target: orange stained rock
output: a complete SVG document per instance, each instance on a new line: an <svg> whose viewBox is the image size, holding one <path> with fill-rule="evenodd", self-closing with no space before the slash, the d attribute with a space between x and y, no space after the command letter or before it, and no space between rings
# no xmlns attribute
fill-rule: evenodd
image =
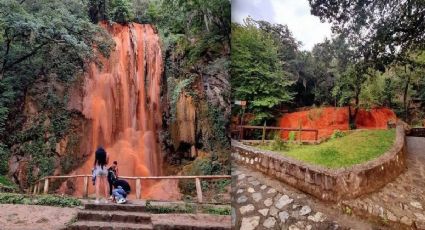
<svg viewBox="0 0 425 230"><path fill-rule="evenodd" d="M111 34L116 44L108 59L99 55L100 67L92 63L86 75L84 85L83 113L85 117L91 120L91 132L88 138L90 143L86 152L90 154L86 162L72 174L90 174L93 167L95 149L99 146L103 146L108 153L110 162L117 160L121 176L149 176L162 175L162 153L159 145L158 134L162 121L162 115L160 103L160 87L163 68L162 57L159 38L151 25L131 23L127 25L102 23L101 25ZM158 183L151 181L142 184L144 195L154 194L155 198L178 197L179 194L168 194L177 192L177 184L164 182ZM76 194L82 194L82 182L76 186ZM132 186L135 190L135 181L129 181ZM95 186L89 186L91 194ZM173 188L162 189L166 185ZM157 188L158 192L152 191Z"/></svg>
<svg viewBox="0 0 425 230"><path fill-rule="evenodd" d="M335 130L349 130L349 116L348 107L324 107L322 108L314 108L309 110L285 114L280 120L279 123L280 127L285 128L299 128L300 126L305 129L318 129L319 133L318 138L325 138L330 137ZM360 109L357 115L356 122L357 128L372 129L386 129L388 121L397 119L395 113L391 110L387 108L375 108L368 110ZM302 132L301 136L302 140L314 140L315 136L314 132ZM281 135L283 139L288 139L290 132L284 131ZM298 134L296 131L296 139L298 139Z"/></svg>

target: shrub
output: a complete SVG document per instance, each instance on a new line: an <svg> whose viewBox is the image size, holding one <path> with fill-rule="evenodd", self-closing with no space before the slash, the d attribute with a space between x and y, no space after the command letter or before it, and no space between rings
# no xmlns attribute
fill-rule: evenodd
<svg viewBox="0 0 425 230"><path fill-rule="evenodd" d="M231 209L228 207L220 207L208 206L204 208L203 212L208 214L219 215L231 215Z"/></svg>
<svg viewBox="0 0 425 230"><path fill-rule="evenodd" d="M130 1L126 0L115 0L111 1L111 10L109 13L110 20L120 23L126 23L130 22L134 20L134 12L131 4Z"/></svg>
<svg viewBox="0 0 425 230"><path fill-rule="evenodd" d="M334 130L333 134L331 135L331 139L341 138L342 137L346 136L346 133L341 131L337 129L338 130Z"/></svg>
<svg viewBox="0 0 425 230"><path fill-rule="evenodd" d="M183 207L179 205L169 206L153 205L150 200L146 201L146 211L157 214L168 213L195 213L196 210L195 209L192 205L185 203L184 207Z"/></svg>
<svg viewBox="0 0 425 230"><path fill-rule="evenodd" d="M290 142L294 142L296 138L296 132L294 131L290 131L288 137L288 141Z"/></svg>
<svg viewBox="0 0 425 230"><path fill-rule="evenodd" d="M274 136L274 140L271 145L271 149L274 151L279 151L287 149L287 147L285 143L281 138L279 134L280 133L276 133Z"/></svg>
<svg viewBox="0 0 425 230"><path fill-rule="evenodd" d="M8 193L0 193L0 204L16 204L39 205L53 206L66 207L72 207L79 206L81 205L81 201L75 198L50 195L42 195L33 197L22 194Z"/></svg>

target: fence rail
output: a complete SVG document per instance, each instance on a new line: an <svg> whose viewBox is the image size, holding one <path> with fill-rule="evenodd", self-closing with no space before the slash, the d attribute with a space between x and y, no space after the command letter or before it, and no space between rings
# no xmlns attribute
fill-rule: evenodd
<svg viewBox="0 0 425 230"><path fill-rule="evenodd" d="M301 141L301 132L314 132L315 134L315 141L319 140L318 139L318 129L314 129L296 128L286 128L271 126L259 126L243 125L239 125L241 126L237 126L239 130L239 139L243 139L244 128L245 129L259 129L263 131L262 139L264 142L265 136L265 131L268 130L290 131L294 131L299 132L299 138Z"/></svg>
<svg viewBox="0 0 425 230"><path fill-rule="evenodd" d="M203 201L202 189L201 184L201 180L224 179L231 179L231 175L203 175L201 176L139 176L141 177L135 176L120 176L119 178L123 179L134 180L136 181L136 199L140 199L142 192L142 187L141 185L143 180L160 180L169 179L173 180L190 179L194 179L196 188L197 198L198 203L202 203ZM63 179L78 178L83 177L84 181L83 197L88 197L88 192L89 180L93 175L68 175L66 176L50 176L44 177L40 179L35 182L34 186L30 187L29 193L37 194L41 192L41 188L43 188L43 193L47 194L49 190L49 184L52 179Z"/></svg>

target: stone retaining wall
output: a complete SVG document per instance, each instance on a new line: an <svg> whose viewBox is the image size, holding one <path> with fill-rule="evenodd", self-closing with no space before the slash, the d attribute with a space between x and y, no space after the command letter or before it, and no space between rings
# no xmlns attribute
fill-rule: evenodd
<svg viewBox="0 0 425 230"><path fill-rule="evenodd" d="M248 146L236 141L232 141L232 157L234 161L240 164L262 172L266 174L325 201L338 201L342 199L348 199L357 197L361 195L375 191L394 179L406 169L406 160L405 131L401 123L396 126L396 138L393 146L388 152L377 158L371 161L345 168L337 169L330 169L319 166L311 165L282 155L271 151L263 150Z"/></svg>

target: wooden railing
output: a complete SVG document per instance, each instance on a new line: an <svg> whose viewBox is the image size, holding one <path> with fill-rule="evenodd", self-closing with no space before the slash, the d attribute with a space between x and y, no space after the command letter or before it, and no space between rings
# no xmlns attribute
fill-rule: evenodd
<svg viewBox="0 0 425 230"><path fill-rule="evenodd" d="M411 136L421 137L425 137L425 128L411 128L411 129L408 135Z"/></svg>
<svg viewBox="0 0 425 230"><path fill-rule="evenodd" d="M231 175L204 175L200 176L145 176L147 177L120 176L119 179L136 180L136 199L140 199L142 192L142 187L141 185L143 180L160 180L169 179L173 180L190 179L194 179L196 188L197 198L198 203L202 203L203 201L202 189L201 184L201 180L224 179L231 179ZM49 190L49 184L52 179L66 179L83 177L84 181L83 197L88 197L88 188L90 179L93 175L70 175L68 176L48 176L40 179L35 182L34 186L30 187L29 192L35 194L40 193L43 185L43 193L47 194Z"/></svg>
<svg viewBox="0 0 425 230"><path fill-rule="evenodd" d="M268 130L290 131L294 131L298 132L300 137L299 138L301 141L301 132L314 132L315 134L315 141L319 140L318 139L318 129L306 129L299 127L301 128L286 128L271 126L257 126L243 125L238 127L240 133L239 135L239 139L243 139L244 129L258 129L262 130L262 139L264 142L265 136L265 131Z"/></svg>

